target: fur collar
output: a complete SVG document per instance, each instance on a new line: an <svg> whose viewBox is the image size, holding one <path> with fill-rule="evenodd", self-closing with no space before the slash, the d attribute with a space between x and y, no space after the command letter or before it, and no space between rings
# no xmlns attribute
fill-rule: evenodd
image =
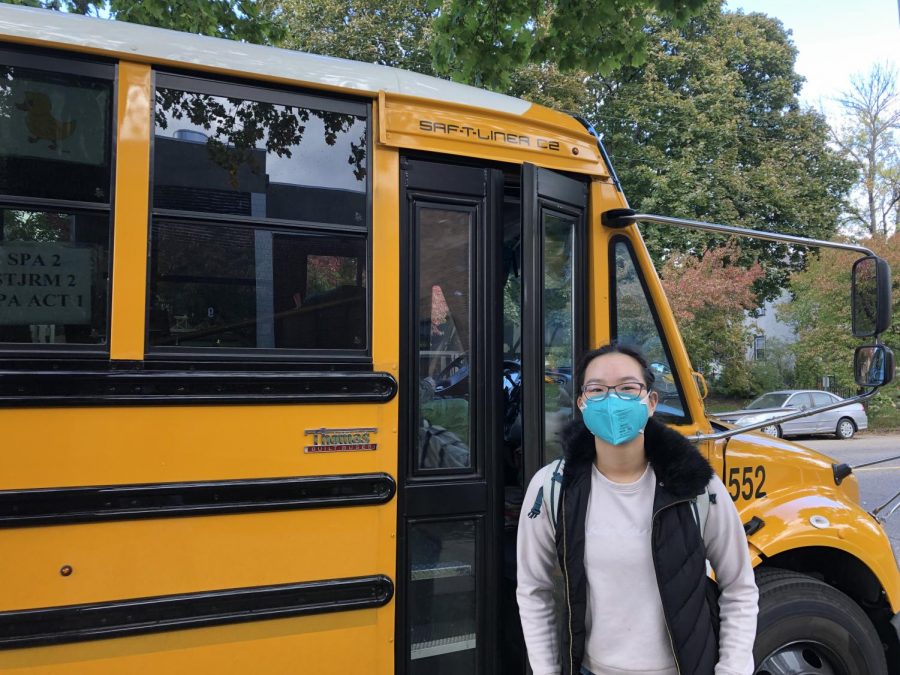
<svg viewBox="0 0 900 675"><path fill-rule="evenodd" d="M664 484L668 492L677 498L692 497L702 492L713 476L713 470L707 461L687 438L650 417L645 428L645 451L659 481ZM565 473L582 471L593 462L595 455L594 437L579 418L569 423L562 432L566 463Z"/></svg>

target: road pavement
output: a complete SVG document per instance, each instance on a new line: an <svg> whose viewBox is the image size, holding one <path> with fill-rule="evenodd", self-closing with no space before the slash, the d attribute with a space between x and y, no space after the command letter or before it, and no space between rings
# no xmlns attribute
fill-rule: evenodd
<svg viewBox="0 0 900 675"><path fill-rule="evenodd" d="M892 435L880 435L868 432L855 435L851 440L841 440L807 436L789 439L831 457L838 461L847 463L854 467L854 474L859 481L861 501L864 509L870 511L880 506L900 491L900 434ZM900 563L900 508L885 522L885 528L893 547L895 558ZM900 500L899 496L893 503L880 513L885 517ZM887 458L894 458L889 461L868 466L860 466Z"/></svg>

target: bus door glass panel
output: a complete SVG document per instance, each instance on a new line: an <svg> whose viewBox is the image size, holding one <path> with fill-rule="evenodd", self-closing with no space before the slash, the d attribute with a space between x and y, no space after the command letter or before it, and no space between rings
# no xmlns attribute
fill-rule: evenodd
<svg viewBox="0 0 900 675"><path fill-rule="evenodd" d="M472 239L476 214L472 207L431 206L419 203L416 208L418 278L416 379L418 383L417 432L418 443L413 464L415 474L470 473L473 467L471 385L474 371L472 359L472 308L471 277L473 262ZM478 533L476 519L409 522L408 635L410 674L477 672L476 556Z"/></svg>
<svg viewBox="0 0 900 675"><path fill-rule="evenodd" d="M408 596L410 663L409 672L413 675L452 675L477 672L476 554L479 523L475 518L435 522L411 522L409 528L410 549L412 553L408 582L411 591Z"/></svg>
<svg viewBox="0 0 900 675"><path fill-rule="evenodd" d="M665 340L652 308L645 282L627 240L621 239L614 243L612 268L615 305L613 309L612 335L620 342L638 347L647 358L655 377L653 388L658 393L659 401L654 417L666 423L683 424L689 422L680 385L672 367Z"/></svg>
<svg viewBox="0 0 900 675"><path fill-rule="evenodd" d="M573 376L574 372L574 281L573 277L575 218L543 208L542 213L543 249L543 304L542 313L544 320L543 366L545 457L548 462L562 455L559 432L574 416Z"/></svg>
<svg viewBox="0 0 900 675"><path fill-rule="evenodd" d="M520 184L508 178L504 188L502 259L502 314L503 372L501 384L503 391L503 435L504 447L503 460L505 499L508 503L504 518L506 525L515 530L524 487L523 443L522 430L522 285L522 236Z"/></svg>
<svg viewBox="0 0 900 675"><path fill-rule="evenodd" d="M471 356L471 294L470 285L472 261L471 239L475 213L469 208L453 209L442 207L419 206L417 210L419 276L417 317L418 339L417 380L419 384L418 428L419 442L415 465L416 471L472 469L472 454L470 448L471 407L470 388L474 370Z"/></svg>

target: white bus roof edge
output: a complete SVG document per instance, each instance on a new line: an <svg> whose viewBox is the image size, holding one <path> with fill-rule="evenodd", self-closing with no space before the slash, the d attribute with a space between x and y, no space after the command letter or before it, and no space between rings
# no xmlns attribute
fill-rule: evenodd
<svg viewBox="0 0 900 675"><path fill-rule="evenodd" d="M270 47L115 21L0 3L0 37L17 37L35 44L44 43L49 47L61 44L75 45L95 51L121 55L132 54L151 60L221 69L306 83L373 93L383 91L479 107L520 115L532 106L529 102L489 91L391 67Z"/></svg>

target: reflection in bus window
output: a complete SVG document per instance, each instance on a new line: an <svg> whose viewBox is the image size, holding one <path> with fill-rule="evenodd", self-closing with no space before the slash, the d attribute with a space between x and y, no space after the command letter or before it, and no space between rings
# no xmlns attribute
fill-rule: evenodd
<svg viewBox="0 0 900 675"><path fill-rule="evenodd" d="M422 207L416 211L419 237L418 378L420 386L419 421L419 446L416 464L421 469L471 467L470 436L470 385L472 377L470 321L470 270L472 211Z"/></svg>
<svg viewBox="0 0 900 675"><path fill-rule="evenodd" d="M646 356L655 375L654 389L658 392L659 400L655 416L664 422L683 423L688 421L679 383L675 377L649 302L642 284L640 274L627 244L623 240L615 243L615 266L613 283L615 291L615 305L613 334L619 341L637 346Z"/></svg>
<svg viewBox="0 0 900 675"><path fill-rule="evenodd" d="M154 208L159 208L309 222L365 225L366 208L366 119L350 114L162 88L156 94L154 165Z"/></svg>
<svg viewBox="0 0 900 675"><path fill-rule="evenodd" d="M518 521L518 510L521 503L524 486L522 392L522 234L520 186L516 176L512 181L508 175L504 188L502 264L502 310L503 370L501 384L503 392L503 420L505 507L505 525L514 529Z"/></svg>
<svg viewBox="0 0 900 675"><path fill-rule="evenodd" d="M215 226L159 221L154 228L151 267L150 345L160 346L184 346L229 348L362 349L366 348L365 240L361 238L274 232L268 229L222 225Z"/></svg>
<svg viewBox="0 0 900 675"><path fill-rule="evenodd" d="M561 456L560 430L573 418L574 408L572 389L574 350L573 335L574 314L573 309L573 272L575 220L571 217L545 211L543 215L543 254L544 276L543 305L544 329L544 364L545 462Z"/></svg>

